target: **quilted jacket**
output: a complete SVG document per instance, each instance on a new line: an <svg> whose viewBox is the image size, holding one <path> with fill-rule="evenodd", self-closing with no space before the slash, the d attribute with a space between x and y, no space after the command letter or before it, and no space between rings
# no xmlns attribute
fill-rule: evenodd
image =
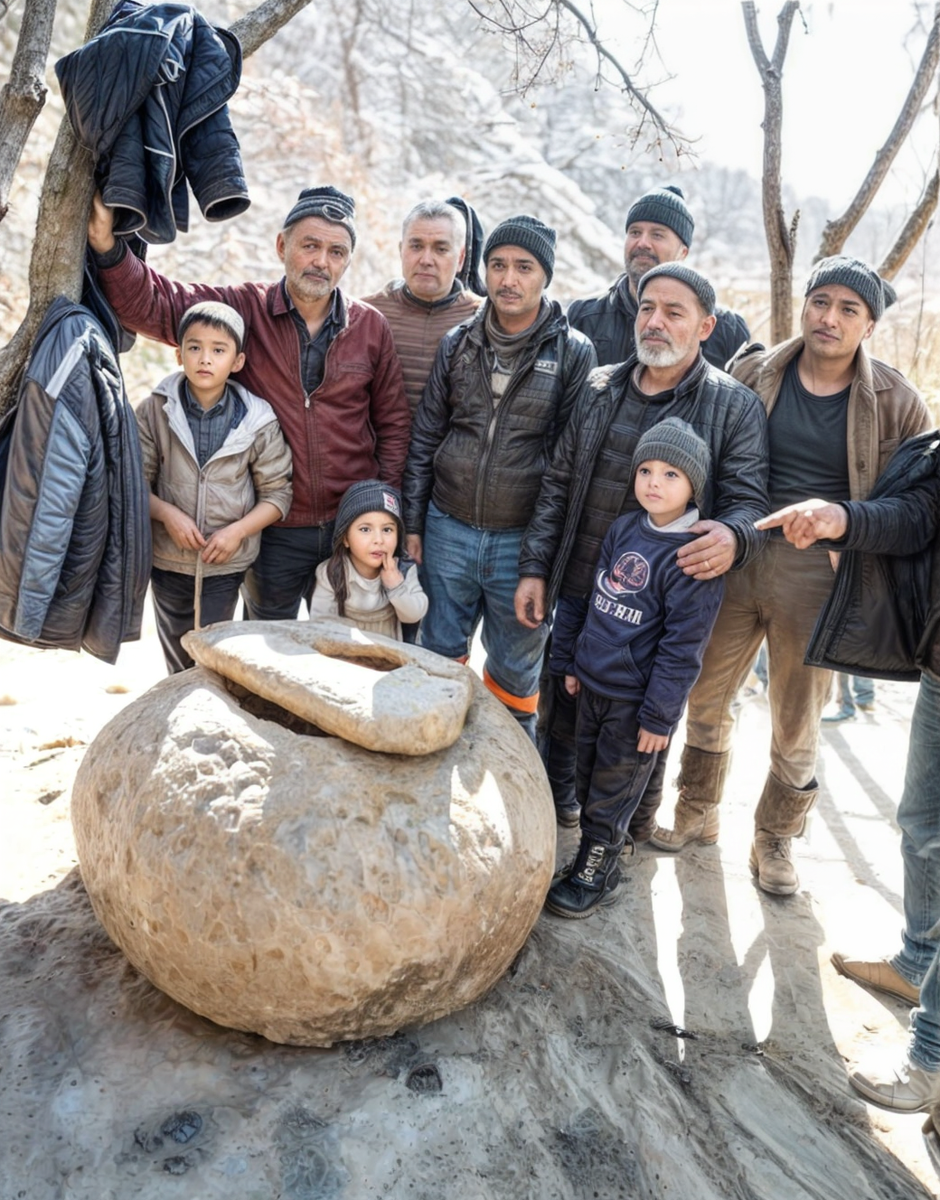
<svg viewBox="0 0 940 1200"><path fill-rule="evenodd" d="M225 106L240 82L242 54L238 39L227 30L212 27L191 5L166 3L143 5L133 0L122 0L99 35L57 62L55 68L72 125L80 142L92 152L96 161L96 179L105 203L114 209L114 233L125 236L135 232L148 243L169 243L188 228L187 179L206 219L221 220L241 214L250 205L237 141Z"/></svg>
<svg viewBox="0 0 940 1200"><path fill-rule="evenodd" d="M0 423L0 636L38 646L85 650L106 661L115 662L121 642L138 638L151 559L149 490L143 476L137 428L114 353L101 327L82 306L60 297L53 302L41 326L15 402Z"/></svg>

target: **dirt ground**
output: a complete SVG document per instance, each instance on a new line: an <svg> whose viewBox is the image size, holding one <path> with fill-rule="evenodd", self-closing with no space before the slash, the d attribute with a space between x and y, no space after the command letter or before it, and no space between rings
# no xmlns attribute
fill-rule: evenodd
<svg viewBox="0 0 940 1200"><path fill-rule="evenodd" d="M861 1102L847 1086L845 1069L874 1045L904 1046L907 1011L838 977L828 962L833 948L870 957L894 951L901 920L901 866L894 814L901 787L914 685L879 685L876 712L823 729L820 800L807 839L797 844L802 890L792 898L773 899L756 890L747 868L751 815L766 769L769 711L761 693L742 701L719 844L673 857L643 850L632 860L620 903L582 923L542 916L513 969L483 1001L444 1020L390 1038L318 1050L273 1045L258 1037L227 1031L187 1012L138 976L99 928L80 883L69 820L69 789L85 748L108 718L163 676L162 658L150 625L140 643L126 646L114 668L83 656L0 644L0 753L4 822L0 865L0 1199L91 1200L180 1197L184 1200L321 1200L368 1197L469 1200L602 1197L770 1200L938 1196L940 1187L921 1137L922 1116L896 1116ZM559 859L571 855L576 835L559 836Z"/></svg>

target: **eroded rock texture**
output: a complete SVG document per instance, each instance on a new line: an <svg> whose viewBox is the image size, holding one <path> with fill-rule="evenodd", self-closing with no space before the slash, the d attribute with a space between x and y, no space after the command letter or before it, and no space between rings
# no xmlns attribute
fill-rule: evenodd
<svg viewBox="0 0 940 1200"><path fill-rule="evenodd" d="M262 1034L274 1041L324 1046L343 1039L382 1035L439 1017L479 998L502 975L524 942L540 910L554 865L555 825L550 793L536 751L503 707L464 669L472 695L462 731L453 745L426 755L376 753L322 731L202 666L159 683L102 730L85 757L73 790L73 823L84 882L101 923L135 966L173 998L220 1024ZM387 644L419 666L428 654L375 637L380 662ZM359 664L363 677L385 674ZM328 622L340 642L344 625Z"/></svg>

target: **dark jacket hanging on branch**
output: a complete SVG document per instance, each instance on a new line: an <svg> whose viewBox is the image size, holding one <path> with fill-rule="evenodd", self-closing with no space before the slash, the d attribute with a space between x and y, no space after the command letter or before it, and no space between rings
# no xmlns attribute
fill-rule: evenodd
<svg viewBox="0 0 940 1200"><path fill-rule="evenodd" d="M83 649L106 661L115 662L121 642L139 638L151 557L149 490L143 476L136 420L127 399L117 360L101 327L85 309L61 296L53 302L41 326L15 403L0 423L0 637L43 647Z"/></svg>
<svg viewBox="0 0 940 1200"><path fill-rule="evenodd" d="M193 7L181 4L140 5L134 0L123 0L98 36L57 62L56 70L75 135L96 157L96 181L106 204L115 209L115 234L126 236L133 233L154 244L173 242L177 231L188 230L187 180L207 220L222 220L241 214L250 204L237 141L225 106L240 82L242 56L238 39L227 30L212 27Z"/></svg>

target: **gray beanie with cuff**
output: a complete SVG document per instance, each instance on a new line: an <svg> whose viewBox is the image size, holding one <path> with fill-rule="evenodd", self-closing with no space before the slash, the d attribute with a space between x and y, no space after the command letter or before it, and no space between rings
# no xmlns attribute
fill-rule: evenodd
<svg viewBox="0 0 940 1200"><path fill-rule="evenodd" d="M807 283L804 296L809 296L811 292L825 286L835 284L844 286L855 292L867 305L874 320L878 322L886 308L897 301L897 295L892 285L880 277L870 265L856 258L843 255L837 255L825 258L816 263Z"/></svg>
<svg viewBox="0 0 940 1200"><path fill-rule="evenodd" d="M680 239L687 248L691 246L694 227L694 219L686 204L682 190L673 184L653 189L638 198L628 210L625 226L627 230L633 222L646 221L662 225L672 230Z"/></svg>
<svg viewBox="0 0 940 1200"><path fill-rule="evenodd" d="M680 261L672 261L654 266L642 276L637 287L637 298L639 302L647 284L657 277L670 277L682 282L694 292L707 315L714 315L716 310L716 295L711 283L703 276Z"/></svg>
<svg viewBox="0 0 940 1200"><path fill-rule="evenodd" d="M643 462L654 460L662 461L683 471L688 478L693 490L693 501L700 511L703 507L706 488L711 468L711 453L707 444L688 423L676 417L669 417L660 422L643 434L637 443L631 463L631 482L635 477L636 471Z"/></svg>
<svg viewBox="0 0 940 1200"><path fill-rule="evenodd" d="M486 241L483 253L483 262L487 263L492 252L499 247L505 245L515 245L530 252L539 262L546 274L546 287L552 280L555 257L556 231L532 216L521 214L507 219L493 229Z"/></svg>

